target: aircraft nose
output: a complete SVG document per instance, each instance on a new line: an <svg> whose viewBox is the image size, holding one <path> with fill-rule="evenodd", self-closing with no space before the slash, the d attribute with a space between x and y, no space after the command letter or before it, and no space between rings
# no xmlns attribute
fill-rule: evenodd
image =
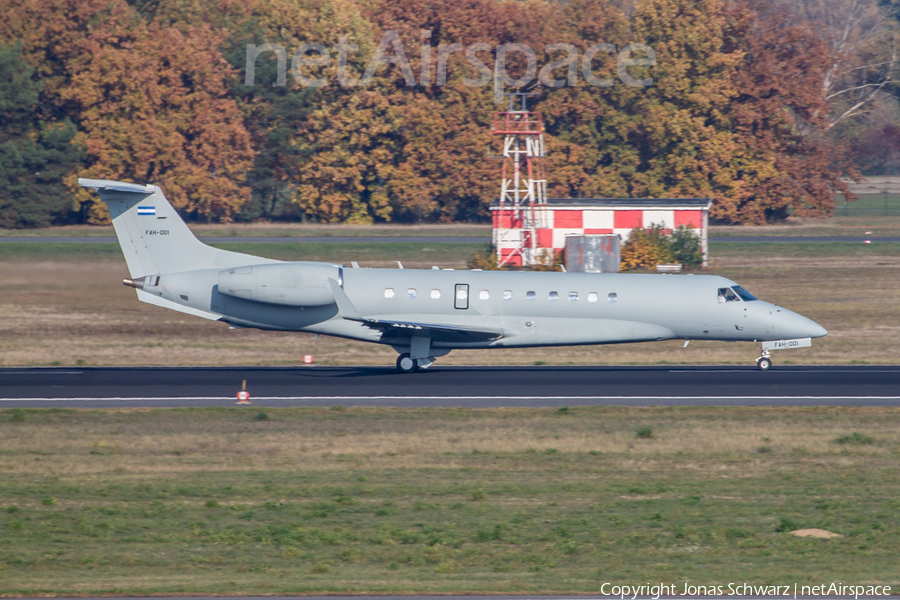
<svg viewBox="0 0 900 600"><path fill-rule="evenodd" d="M791 333L791 337L802 338L818 338L827 335L827 330L815 322L808 318L796 313L790 313L787 315L788 319L787 328Z"/></svg>
<svg viewBox="0 0 900 600"><path fill-rule="evenodd" d="M809 320L809 324L808 326L810 333L807 334L807 337L816 338L822 337L828 334L828 332L825 328L811 320Z"/></svg>

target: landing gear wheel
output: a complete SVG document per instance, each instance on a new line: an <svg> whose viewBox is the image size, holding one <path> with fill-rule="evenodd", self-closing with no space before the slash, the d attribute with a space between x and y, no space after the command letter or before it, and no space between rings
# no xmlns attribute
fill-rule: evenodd
<svg viewBox="0 0 900 600"><path fill-rule="evenodd" d="M760 371L767 371L771 368L772 364L771 359L767 357L761 357L757 362L757 366Z"/></svg>
<svg viewBox="0 0 900 600"><path fill-rule="evenodd" d="M418 370L418 364L416 360L412 359L408 353L404 353L399 356L396 362L396 366L399 371L403 373L412 373Z"/></svg>

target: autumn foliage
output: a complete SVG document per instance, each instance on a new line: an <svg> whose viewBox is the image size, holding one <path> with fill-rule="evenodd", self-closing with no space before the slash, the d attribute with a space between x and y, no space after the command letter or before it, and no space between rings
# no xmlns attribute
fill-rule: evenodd
<svg viewBox="0 0 900 600"><path fill-rule="evenodd" d="M820 134L826 107L821 85L831 52L814 29L759 0L639 0L628 14L614 0L529 1L485 0L69 0L0 0L0 46L17 48L40 92L30 117L35 131L71 127L72 162L58 178L68 186L72 208L54 212L52 219L99 222L107 218L104 206L75 186L77 176L158 183L182 213L196 220L309 219L330 222L483 220L498 192L499 164L486 158L499 151L489 123L496 106L491 85L473 86L465 82L478 76L462 50L445 54L446 81L438 84L439 46L487 44L477 55L490 68L501 43L524 43L535 49L539 67L565 56L556 44L573 44L581 55L593 44L646 43L656 51L656 65L631 68L634 76L654 79L650 87L592 86L580 74L574 87L539 88L534 108L544 113L547 129L550 196L562 197L711 197L711 217L724 222L759 223L793 214L822 217L831 211L833 193L845 190L839 178L851 172L842 149ZM386 31L398 33L417 83L410 87L397 65L381 65L366 86L349 87L338 84L336 44L342 39L358 48L347 55L346 77L360 79ZM322 43L331 53L330 65L304 66L304 76L328 78L323 87L303 87L290 72L291 53L305 43ZM277 86L277 60L270 51L256 58L256 84L244 86L246 44L278 43L287 50L288 74L285 85ZM598 53L589 65L595 77L615 77L617 67L612 53ZM522 72L521 56L511 55L512 71ZM423 64L423 41L432 48ZM0 67L0 72L23 72L17 67ZM564 78L565 66L553 72Z"/></svg>
<svg viewBox="0 0 900 600"><path fill-rule="evenodd" d="M652 225L646 228L637 228L630 232L628 240L622 246L620 256L621 270L634 270L653 269L660 264L681 264L685 269L698 267L702 264L703 258L701 243L698 232L691 227L681 226L673 231L668 231L661 225Z"/></svg>

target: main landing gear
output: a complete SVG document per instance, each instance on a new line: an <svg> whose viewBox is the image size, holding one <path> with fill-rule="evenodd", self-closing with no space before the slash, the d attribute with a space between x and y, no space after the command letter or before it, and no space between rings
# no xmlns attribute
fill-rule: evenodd
<svg viewBox="0 0 900 600"><path fill-rule="evenodd" d="M451 349L438 348L436 349L431 347L431 341L430 337L422 336L412 336L408 345L400 345L394 346L395 350L399 353L396 363L397 370L403 373L413 373L421 369L426 369L432 365L437 357L443 356L449 353Z"/></svg>
<svg viewBox="0 0 900 600"><path fill-rule="evenodd" d="M416 360L411 358L409 353L402 353L397 359L396 366L399 371L403 373L412 373L418 370L419 366Z"/></svg>
<svg viewBox="0 0 900 600"><path fill-rule="evenodd" d="M397 358L396 365L398 370L403 373L412 373L417 371L420 369L426 369L435 362L435 357L427 357L415 359L411 358L410 353L403 353Z"/></svg>
<svg viewBox="0 0 900 600"><path fill-rule="evenodd" d="M394 346L395 350L400 354L397 359L396 364L397 369L402 373L413 373L421 369L426 369L434 363L436 357L443 356L449 353L450 350L441 348L435 349L431 347L431 338L427 336L414 335L409 340L409 345L398 345Z"/></svg>

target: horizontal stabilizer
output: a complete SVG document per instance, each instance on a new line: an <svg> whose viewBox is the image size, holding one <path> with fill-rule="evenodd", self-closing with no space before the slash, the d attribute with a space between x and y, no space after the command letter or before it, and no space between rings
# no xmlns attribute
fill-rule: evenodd
<svg viewBox="0 0 900 600"><path fill-rule="evenodd" d="M99 180L80 178L78 180L79 186L100 191L110 191L148 195L153 194L156 190L155 186L143 185L107 180Z"/></svg>

